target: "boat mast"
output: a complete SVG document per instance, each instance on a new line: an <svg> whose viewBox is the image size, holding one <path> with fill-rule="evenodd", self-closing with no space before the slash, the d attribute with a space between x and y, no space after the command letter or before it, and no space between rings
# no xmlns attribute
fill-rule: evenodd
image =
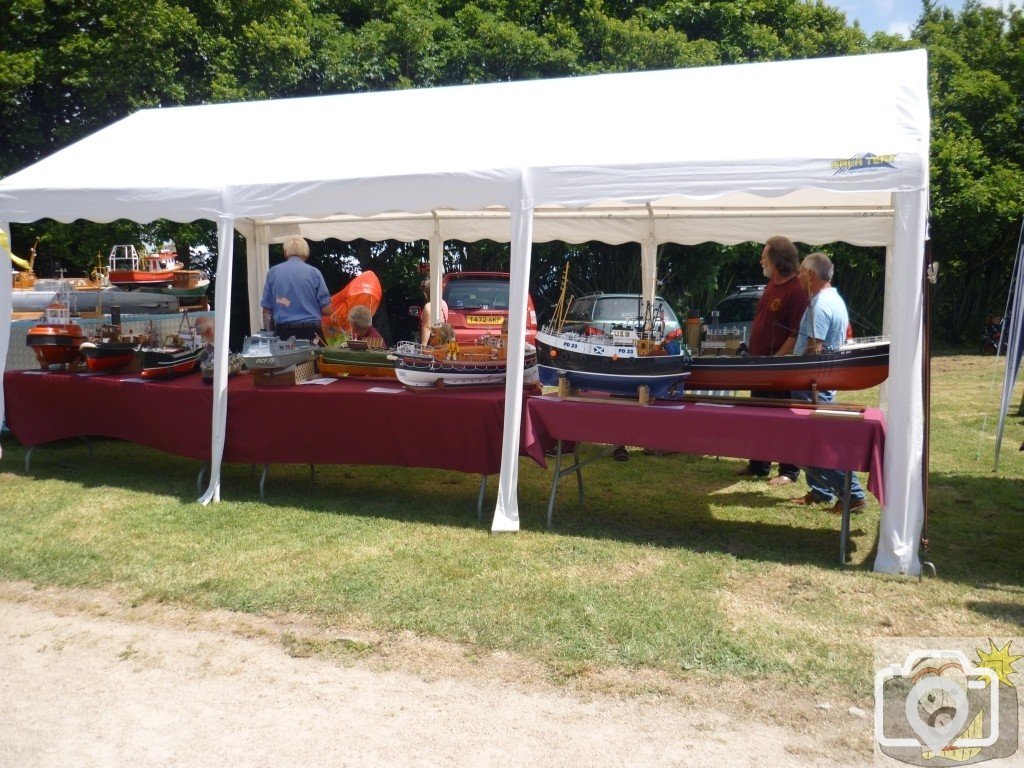
<svg viewBox="0 0 1024 768"><path fill-rule="evenodd" d="M566 301L566 295L568 283L568 278L570 265L567 261L563 273L560 294L554 312L554 322L557 334L561 334L565 320L572 302L571 297L568 303Z"/></svg>

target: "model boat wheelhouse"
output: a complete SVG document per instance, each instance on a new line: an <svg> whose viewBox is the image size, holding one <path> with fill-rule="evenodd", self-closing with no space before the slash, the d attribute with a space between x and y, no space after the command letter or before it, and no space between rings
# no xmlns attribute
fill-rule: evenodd
<svg viewBox="0 0 1024 768"><path fill-rule="evenodd" d="M241 355L243 363L248 370L259 372L268 372L282 369L311 360L316 347L313 343L307 340L294 338L282 339L275 335L273 331L261 331L254 335L244 339Z"/></svg>

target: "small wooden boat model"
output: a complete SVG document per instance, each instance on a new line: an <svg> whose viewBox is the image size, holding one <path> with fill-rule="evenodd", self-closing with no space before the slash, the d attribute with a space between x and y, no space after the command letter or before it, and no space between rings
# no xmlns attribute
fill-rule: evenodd
<svg viewBox="0 0 1024 768"><path fill-rule="evenodd" d="M367 341L350 339L346 343L336 347L328 347L317 350L317 367L322 374L332 376L356 376L396 379L396 362L394 351L381 346L371 346Z"/></svg>
<svg viewBox="0 0 1024 768"><path fill-rule="evenodd" d="M229 378L241 372L243 365L242 357L239 353L229 352L227 362L228 369L227 374ZM208 355L200 364L200 369L203 382L208 383L212 382L214 374L214 360L212 355Z"/></svg>
<svg viewBox="0 0 1024 768"><path fill-rule="evenodd" d="M120 324L105 324L98 327L96 334L81 344L80 351L85 361L86 368L93 372L114 372L127 367L137 361L136 351L141 345L152 343L152 333L135 334L132 330L124 331Z"/></svg>
<svg viewBox="0 0 1024 768"><path fill-rule="evenodd" d="M27 346L31 347L42 369L49 370L51 366L56 365L62 369L81 360L80 346L85 342L86 338L82 328L70 320L70 311L66 301L59 298L53 300L46 309L43 323L35 326L28 331L26 339Z"/></svg>
<svg viewBox="0 0 1024 768"><path fill-rule="evenodd" d="M693 358L690 364L690 376L687 382L688 388L704 390L860 390L878 385L888 377L889 355L889 339L882 337L867 337L850 341L838 350L815 355L751 356L702 356Z"/></svg>
<svg viewBox="0 0 1024 768"><path fill-rule="evenodd" d="M484 336L477 343L468 345L455 343L437 347L410 342L400 342L392 354L395 359L395 374L403 384L413 387L504 384L508 365L506 345L500 336ZM533 345L526 343L523 361L525 383L534 383L538 380L537 361L537 350Z"/></svg>
<svg viewBox="0 0 1024 768"><path fill-rule="evenodd" d="M146 253L140 256L134 245L114 245L109 255L107 278L111 284L130 288L139 286L154 287L171 285L174 273L184 267L178 260L176 252L171 244L165 244L157 254Z"/></svg>
<svg viewBox="0 0 1024 768"><path fill-rule="evenodd" d="M282 339L275 335L273 331L260 331L256 335L244 338L241 355L245 368L255 372L267 372L279 370L311 360L317 346L308 340L294 338Z"/></svg>

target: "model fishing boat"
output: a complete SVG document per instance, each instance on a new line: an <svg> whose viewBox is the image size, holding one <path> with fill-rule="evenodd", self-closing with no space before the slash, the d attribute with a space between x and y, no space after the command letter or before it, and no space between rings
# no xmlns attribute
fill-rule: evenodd
<svg viewBox="0 0 1024 768"><path fill-rule="evenodd" d="M473 344L461 344L452 342L439 346L422 345L414 342L400 342L392 354L395 360L395 374L402 384L415 387L504 384L508 367L507 346L503 337L495 336L484 336ZM538 380L537 351L533 345L526 343L523 361L525 383L534 383Z"/></svg>
<svg viewBox="0 0 1024 768"><path fill-rule="evenodd" d="M44 322L32 328L27 332L26 343L33 351L42 369L47 371L53 365L57 365L62 369L80 360L81 356L80 348L85 340L85 336L80 326L71 321L69 308L66 301L56 297L46 308Z"/></svg>
<svg viewBox="0 0 1024 768"><path fill-rule="evenodd" d="M124 330L119 323L100 325L95 334L80 345L80 350L88 370L94 372L115 372L131 365L137 361L136 351L141 345L151 343L152 333L135 333L132 329Z"/></svg>
<svg viewBox="0 0 1024 768"><path fill-rule="evenodd" d="M628 327L614 328L607 332L582 324L566 324L565 319L570 309L566 297L568 268L563 276L562 290L551 322L538 331L536 339L541 384L554 386L563 378L573 389L590 390L624 395L666 399L681 396L689 373L689 352L678 337L680 333L677 328L670 339L666 336L664 323L655 319L650 306Z"/></svg>
<svg viewBox="0 0 1024 768"><path fill-rule="evenodd" d="M350 339L344 345L322 348L317 351L317 365L321 373L330 376L354 376L388 378L396 378L396 359L393 351L381 346L373 346L365 340Z"/></svg>
<svg viewBox="0 0 1024 768"><path fill-rule="evenodd" d="M191 325L184 314L178 333L172 336L162 345L141 345L137 351L141 367L141 377L149 379L159 379L175 377L193 372L199 367L202 355L206 348L207 342Z"/></svg>
<svg viewBox="0 0 1024 768"><path fill-rule="evenodd" d="M293 338L281 339L272 331L260 331L256 335L244 338L241 356L246 369L257 372L267 372L280 370L301 363L310 361L317 346L308 340Z"/></svg>
<svg viewBox="0 0 1024 768"><path fill-rule="evenodd" d="M213 355L209 354L203 359L200 365L201 376L204 383L211 383L214 375L214 362ZM229 352L227 362L227 374L229 378L241 372L243 365L242 357L239 353Z"/></svg>
<svg viewBox="0 0 1024 768"><path fill-rule="evenodd" d="M172 243L165 243L156 254L145 253L140 257L134 245L114 245L109 255L107 278L111 284L128 288L168 286L173 282L173 273L183 268Z"/></svg>
<svg viewBox="0 0 1024 768"><path fill-rule="evenodd" d="M865 389L878 385L887 378L889 361L889 339L882 337L867 337L849 341L836 351L813 355L753 356L695 356L690 363L690 376L687 382L688 388L704 390L854 390Z"/></svg>

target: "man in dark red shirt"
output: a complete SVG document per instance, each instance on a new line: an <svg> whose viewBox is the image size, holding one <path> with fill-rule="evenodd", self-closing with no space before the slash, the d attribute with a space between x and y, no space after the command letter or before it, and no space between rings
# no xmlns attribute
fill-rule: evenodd
<svg viewBox="0 0 1024 768"><path fill-rule="evenodd" d="M799 254L794 244L783 236L774 236L768 239L761 255L760 263L768 282L757 307L751 330L748 346L749 353L754 356L766 356L792 354L801 318L808 304L808 296L797 277L799 266ZM751 459L748 464L739 474L766 478L770 472L771 461ZM796 465L780 464L778 476L768 482L773 485L787 484L795 481L800 473ZM788 399L791 393L787 391L752 391L751 395L757 397Z"/></svg>

